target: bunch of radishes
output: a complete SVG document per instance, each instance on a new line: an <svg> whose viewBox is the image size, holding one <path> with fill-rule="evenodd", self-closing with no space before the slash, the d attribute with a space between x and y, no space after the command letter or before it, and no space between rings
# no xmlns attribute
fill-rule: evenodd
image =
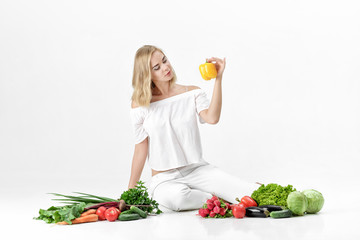
<svg viewBox="0 0 360 240"><path fill-rule="evenodd" d="M249 207L257 206L257 204L251 197L247 196L244 196L240 201L237 197L236 200L240 203L230 205L230 204L222 199L217 197L218 196L213 196L212 198L207 200L203 207L199 209L199 215L205 218L224 218L229 217L242 218L245 216L246 208Z"/></svg>
<svg viewBox="0 0 360 240"><path fill-rule="evenodd" d="M203 207L199 209L199 215L205 218L220 218L233 217L230 204L222 199L217 197L218 196L213 196L212 198L207 200Z"/></svg>

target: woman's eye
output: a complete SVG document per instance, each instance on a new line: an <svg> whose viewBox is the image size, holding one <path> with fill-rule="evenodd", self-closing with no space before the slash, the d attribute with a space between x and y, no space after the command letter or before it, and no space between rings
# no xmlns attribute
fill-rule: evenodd
<svg viewBox="0 0 360 240"><path fill-rule="evenodd" d="M156 68L153 69L155 70L159 70L161 68L158 67ZM167 62L167 59L166 59L162 62L165 63Z"/></svg>

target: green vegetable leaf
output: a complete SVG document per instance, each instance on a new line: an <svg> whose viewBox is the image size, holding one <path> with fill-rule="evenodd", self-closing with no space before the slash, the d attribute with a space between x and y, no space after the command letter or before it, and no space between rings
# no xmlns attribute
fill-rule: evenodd
<svg viewBox="0 0 360 240"><path fill-rule="evenodd" d="M252 193L251 198L252 198L256 201L259 206L262 205L275 205L287 207L287 198L290 193L297 190L291 185L289 185L285 187L283 187L279 185L274 183L271 183L267 185L262 184L259 188Z"/></svg>
<svg viewBox="0 0 360 240"><path fill-rule="evenodd" d="M39 217L33 218L37 220L42 220L46 222L47 223L55 223L63 221L65 221L70 224L72 224L71 220L76 219L74 218L80 217L81 213L83 212L86 205L85 203L78 203L80 204L67 205L59 207L52 206L46 210L42 209L39 210Z"/></svg>
<svg viewBox="0 0 360 240"><path fill-rule="evenodd" d="M123 192L120 197L120 199L124 200L126 204L131 205L152 205L149 207L138 207L142 210L151 213L154 211L152 210L158 210L154 213L159 214L163 212L158 208L158 203L154 200L151 198L149 198L149 193L148 195L147 189L144 185L144 182L140 181L138 181L136 186L135 187Z"/></svg>

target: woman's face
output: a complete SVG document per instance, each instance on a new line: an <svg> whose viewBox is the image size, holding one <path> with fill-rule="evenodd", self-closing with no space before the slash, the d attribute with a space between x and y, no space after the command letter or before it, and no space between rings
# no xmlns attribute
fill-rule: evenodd
<svg viewBox="0 0 360 240"><path fill-rule="evenodd" d="M150 60L151 74L152 81L157 82L155 81L164 82L169 81L173 78L173 74L171 65L166 56L159 51L155 51L152 55Z"/></svg>

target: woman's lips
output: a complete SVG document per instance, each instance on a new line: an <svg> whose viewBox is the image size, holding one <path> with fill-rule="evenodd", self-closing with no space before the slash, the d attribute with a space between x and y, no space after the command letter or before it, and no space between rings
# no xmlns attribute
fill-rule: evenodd
<svg viewBox="0 0 360 240"><path fill-rule="evenodd" d="M169 76L171 73L171 71L170 71L164 76Z"/></svg>

